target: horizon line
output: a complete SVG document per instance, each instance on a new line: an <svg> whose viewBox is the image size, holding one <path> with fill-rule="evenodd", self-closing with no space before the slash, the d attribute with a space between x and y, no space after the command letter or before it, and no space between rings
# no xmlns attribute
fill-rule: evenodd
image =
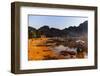
<svg viewBox="0 0 100 76"><path fill-rule="evenodd" d="M39 29L44 26L48 26L51 30L51 28L55 28L56 27L51 27L48 25L44 25L38 28L33 27L33 25L31 26L32 25L27 25L34 28L38 30ZM77 26L73 25L75 26L72 26L66 27L62 29L58 28L55 29L58 29L63 30L63 29L71 27L79 27L80 25L81 24L87 21L89 20L87 20L81 23Z"/></svg>

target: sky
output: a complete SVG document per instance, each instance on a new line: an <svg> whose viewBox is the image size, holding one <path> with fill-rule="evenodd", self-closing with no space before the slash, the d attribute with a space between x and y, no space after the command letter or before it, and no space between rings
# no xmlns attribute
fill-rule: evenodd
<svg viewBox="0 0 100 76"><path fill-rule="evenodd" d="M76 16L78 17L72 16L53 16L39 15L29 15L28 18L28 26L31 26L37 29L38 29L43 26L46 25L50 27L50 28L54 27L52 28L57 28L62 29L67 28L71 26L79 26L79 24L84 22L84 21L88 20L88 17L80 17Z"/></svg>

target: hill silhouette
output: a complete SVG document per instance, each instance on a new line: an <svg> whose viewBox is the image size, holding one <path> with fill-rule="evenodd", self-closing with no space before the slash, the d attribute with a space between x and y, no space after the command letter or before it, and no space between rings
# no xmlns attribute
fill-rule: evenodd
<svg viewBox="0 0 100 76"><path fill-rule="evenodd" d="M40 29L35 29L34 27L28 26L28 32L29 38L30 38L34 37L32 35L34 32L37 36L38 37L41 35L45 35L47 37L68 37L66 36L74 37L78 37L83 35L87 35L88 29L88 21L84 21L84 22L79 24L79 26L75 27L77 26L71 26L67 28L62 29L62 30L58 28L51 28L47 25L45 25L39 28Z"/></svg>

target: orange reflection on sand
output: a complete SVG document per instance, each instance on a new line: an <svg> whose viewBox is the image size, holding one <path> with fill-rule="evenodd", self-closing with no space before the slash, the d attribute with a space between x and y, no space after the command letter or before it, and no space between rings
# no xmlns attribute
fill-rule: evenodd
<svg viewBox="0 0 100 76"><path fill-rule="evenodd" d="M54 57L55 55L55 53L53 51L49 49L50 48L44 45L45 43L48 39L49 38L31 38L33 39L29 39L28 42L28 60L42 60L46 58L47 57Z"/></svg>

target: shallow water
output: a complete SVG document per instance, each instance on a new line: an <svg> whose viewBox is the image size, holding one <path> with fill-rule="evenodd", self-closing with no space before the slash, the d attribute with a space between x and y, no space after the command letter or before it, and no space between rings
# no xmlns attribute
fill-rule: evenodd
<svg viewBox="0 0 100 76"><path fill-rule="evenodd" d="M53 45L57 43L56 42L52 43L47 43L46 45L46 43L48 40L48 38L39 38L37 39L30 39L28 42L28 60L43 60L47 58L48 60L52 58L59 59L68 58L64 56L62 58L62 55L60 56L61 51L69 52L67 51L72 52L78 53L75 51L78 49L74 48L71 48L67 46L60 44L62 45ZM86 57L87 57L86 53L85 56ZM68 57L70 57L69 55Z"/></svg>

